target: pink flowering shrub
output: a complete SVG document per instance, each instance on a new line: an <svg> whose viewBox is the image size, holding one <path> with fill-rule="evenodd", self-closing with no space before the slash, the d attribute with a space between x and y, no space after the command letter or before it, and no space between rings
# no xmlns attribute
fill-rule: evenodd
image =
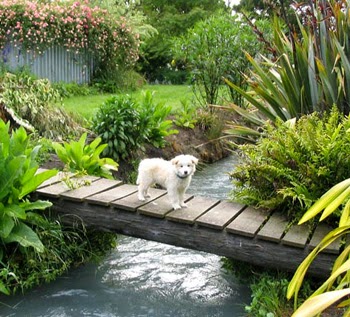
<svg viewBox="0 0 350 317"><path fill-rule="evenodd" d="M0 1L0 49L2 50L7 43L11 42L16 46L20 46L27 51L31 51L40 54L52 46L59 45L70 51L78 53L83 52L91 53L97 61L104 63L111 63L127 65L132 64L138 59L138 38L127 25L126 20L122 17L117 21L104 10L98 7L90 7L88 2L59 2L43 3L19 0L8 0L6 1Z"/></svg>

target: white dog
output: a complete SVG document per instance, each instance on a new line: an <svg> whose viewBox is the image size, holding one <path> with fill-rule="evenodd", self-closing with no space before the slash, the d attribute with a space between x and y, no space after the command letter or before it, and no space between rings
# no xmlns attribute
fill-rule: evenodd
<svg viewBox="0 0 350 317"><path fill-rule="evenodd" d="M195 172L198 159L191 155L179 155L169 161L164 160L160 158L146 159L142 160L139 165L137 182L138 188L138 199L144 202L146 197L150 197L148 194L148 190L150 186L157 184L163 187L167 190L172 206L174 210L187 207L187 206L184 202L184 195L191 181L193 173Z"/></svg>

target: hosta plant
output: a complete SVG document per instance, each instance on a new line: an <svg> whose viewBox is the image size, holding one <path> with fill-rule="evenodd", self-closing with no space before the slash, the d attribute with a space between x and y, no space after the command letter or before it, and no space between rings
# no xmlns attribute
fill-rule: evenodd
<svg viewBox="0 0 350 317"><path fill-rule="evenodd" d="M75 172L81 174L85 174L99 176L112 179L113 177L111 170L118 170L118 164L112 158L100 158L101 153L105 150L108 144L100 144L102 140L101 138L97 138L88 145L86 141L87 137L87 133L84 133L78 141L64 142L63 145L57 142L53 142L53 147L61 161L65 164L66 169L71 172Z"/></svg>
<svg viewBox="0 0 350 317"><path fill-rule="evenodd" d="M51 206L50 202L38 200L36 201L29 200L28 195L37 189L40 184L57 173L54 169L38 173L39 167L36 158L40 147L29 147L29 137L23 127L13 131L10 135L9 125L0 120L0 220L0 264L5 253L13 244L17 244L25 248L32 247L38 252L43 252L44 246L36 233L31 227L31 219L41 216L38 213L34 218L34 212ZM6 287L0 282L0 291L7 293Z"/></svg>

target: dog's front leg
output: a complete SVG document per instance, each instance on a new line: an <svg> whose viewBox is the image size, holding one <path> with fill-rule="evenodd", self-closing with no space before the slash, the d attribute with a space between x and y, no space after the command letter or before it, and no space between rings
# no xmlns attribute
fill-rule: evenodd
<svg viewBox="0 0 350 317"><path fill-rule="evenodd" d="M178 194L179 196L179 201L180 205L182 208L186 208L188 207L186 203L184 202L185 190L180 190Z"/></svg>
<svg viewBox="0 0 350 317"><path fill-rule="evenodd" d="M174 210L181 209L179 197L178 192L176 189L176 188L171 187L169 188L168 189L168 193L170 200L172 206Z"/></svg>

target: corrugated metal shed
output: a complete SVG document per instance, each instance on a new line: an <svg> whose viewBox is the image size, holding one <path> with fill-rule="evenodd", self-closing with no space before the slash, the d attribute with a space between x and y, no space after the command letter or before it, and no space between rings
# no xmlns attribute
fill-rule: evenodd
<svg viewBox="0 0 350 317"><path fill-rule="evenodd" d="M14 71L20 68L27 67L30 72L41 78L47 78L52 82L75 82L79 84L90 83L93 70L93 59L87 54L77 54L73 52L69 52L60 47L53 47L47 50L42 55L35 55L31 52L26 52L19 47L15 47L12 43L8 43L2 51L1 54L1 58L6 67L11 70Z"/></svg>

